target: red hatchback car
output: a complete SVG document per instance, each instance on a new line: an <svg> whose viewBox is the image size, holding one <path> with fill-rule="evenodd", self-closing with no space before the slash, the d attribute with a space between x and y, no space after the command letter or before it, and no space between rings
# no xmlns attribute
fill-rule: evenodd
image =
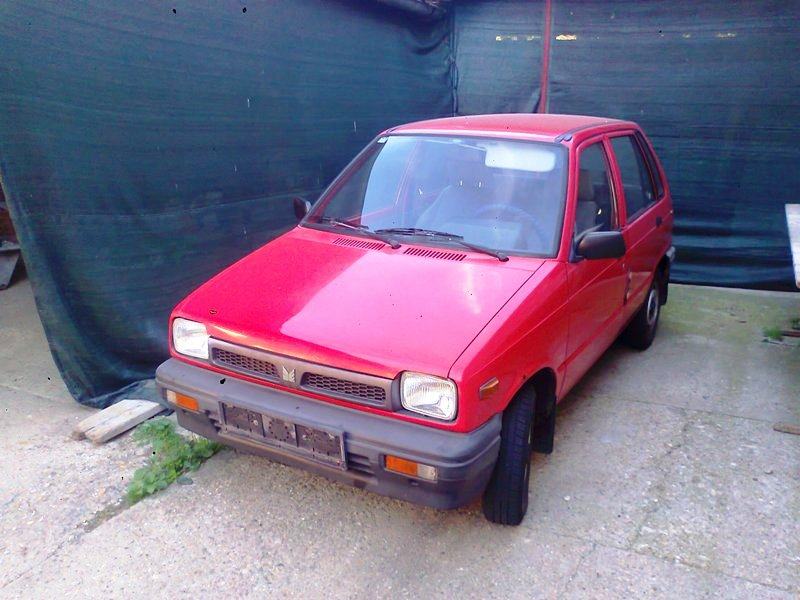
<svg viewBox="0 0 800 600"><path fill-rule="evenodd" d="M436 119L384 131L353 160L314 204L296 199L299 225L223 271L177 305L170 319L172 358L159 367L156 380L184 427L215 440L364 489L440 508L457 507L483 494L483 510L489 521L518 525L527 509L531 451L552 452L556 404L621 333L634 348L647 349L655 335L661 306L666 302L672 249L673 212L667 180L649 142L635 122L581 116L512 114Z"/></svg>

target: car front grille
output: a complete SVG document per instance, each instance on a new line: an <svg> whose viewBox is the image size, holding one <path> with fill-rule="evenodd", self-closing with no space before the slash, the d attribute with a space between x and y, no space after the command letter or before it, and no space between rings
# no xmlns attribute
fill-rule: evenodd
<svg viewBox="0 0 800 600"><path fill-rule="evenodd" d="M386 393L383 388L366 384L309 372L304 374L302 381L303 388L350 399L377 406L383 406L386 401Z"/></svg>
<svg viewBox="0 0 800 600"><path fill-rule="evenodd" d="M390 394L392 380L384 378L321 365L249 347L238 345L212 338L209 343L211 363L217 366L260 379L339 399L390 410L392 408Z"/></svg>
<svg viewBox="0 0 800 600"><path fill-rule="evenodd" d="M220 348L216 347L212 349L212 358L215 363L233 370L253 375L257 377L269 379L278 379L277 371L276 367L273 363L248 356Z"/></svg>

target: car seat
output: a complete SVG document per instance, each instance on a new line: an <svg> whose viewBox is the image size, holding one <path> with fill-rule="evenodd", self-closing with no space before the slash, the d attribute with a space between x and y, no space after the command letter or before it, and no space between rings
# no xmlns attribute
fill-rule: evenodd
<svg viewBox="0 0 800 600"><path fill-rule="evenodd" d="M469 217L478 211L481 207L491 203L491 173L482 163L466 160L451 161L448 170L448 184L430 206L424 210L417 220L416 227L423 228L436 228L445 223L451 222L463 217Z"/></svg>

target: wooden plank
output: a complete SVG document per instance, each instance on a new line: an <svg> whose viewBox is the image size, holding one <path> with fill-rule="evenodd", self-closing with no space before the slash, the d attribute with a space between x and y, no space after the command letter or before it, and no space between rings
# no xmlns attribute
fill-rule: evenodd
<svg viewBox="0 0 800 600"><path fill-rule="evenodd" d="M794 435L800 435L800 425L784 422L778 422L773 425L773 429L779 432L786 433Z"/></svg>
<svg viewBox="0 0 800 600"><path fill-rule="evenodd" d="M786 204L785 207L787 222L789 233L791 250L793 258L796 286L800 289L800 204Z"/></svg>
<svg viewBox="0 0 800 600"><path fill-rule="evenodd" d="M145 400L126 399L111 406L90 417L78 425L74 433L78 432L96 444L101 444L125 432L146 420L166 410L163 405Z"/></svg>
<svg viewBox="0 0 800 600"><path fill-rule="evenodd" d="M128 409L111 419L102 422L86 431L85 436L96 444L101 444L125 432L146 420L166 410L161 404L144 400L124 400Z"/></svg>
<svg viewBox="0 0 800 600"><path fill-rule="evenodd" d="M83 439L88 430L116 417L128 410L130 406L127 400L123 400L104 409L98 411L89 417L83 420L76 425L72 433L72 437L76 439Z"/></svg>

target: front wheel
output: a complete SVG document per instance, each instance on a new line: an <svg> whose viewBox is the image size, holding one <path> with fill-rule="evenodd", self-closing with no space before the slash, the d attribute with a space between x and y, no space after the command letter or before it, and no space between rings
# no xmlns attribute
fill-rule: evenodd
<svg viewBox="0 0 800 600"><path fill-rule="evenodd" d="M519 392L503 414L500 449L496 465L483 497L483 513L490 522L507 525L519 525L527 511L528 501L534 413L536 396L533 386L529 386Z"/></svg>
<svg viewBox="0 0 800 600"><path fill-rule="evenodd" d="M660 291L661 287L658 277L654 277L643 304L623 333L623 340L632 347L639 350L645 350L650 347L656 334L660 313L661 304Z"/></svg>

